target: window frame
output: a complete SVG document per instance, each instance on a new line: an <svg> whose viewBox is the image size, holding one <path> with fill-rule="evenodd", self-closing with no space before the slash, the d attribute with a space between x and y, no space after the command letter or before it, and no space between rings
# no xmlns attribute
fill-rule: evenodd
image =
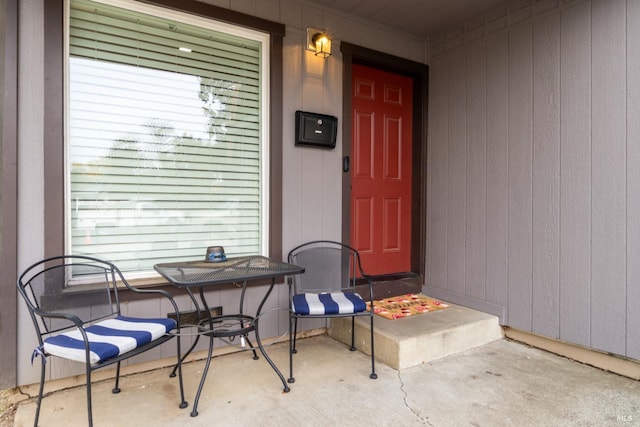
<svg viewBox="0 0 640 427"><path fill-rule="evenodd" d="M65 74L64 69L66 60L65 49L65 0L50 0L44 2L45 30L44 69L44 168L45 184L44 209L46 221L45 225L44 248L45 256L54 256L65 252L66 239L65 214L65 182L66 178L65 159ZM269 201L268 212L269 223L265 232L269 239L268 256L282 260L282 51L285 26L281 24L193 0L145 0L140 2L150 4L264 32L269 34L269 61L267 65L269 76L268 88L270 97L267 114L269 130L268 141L269 158L266 184L268 188L266 195Z"/></svg>

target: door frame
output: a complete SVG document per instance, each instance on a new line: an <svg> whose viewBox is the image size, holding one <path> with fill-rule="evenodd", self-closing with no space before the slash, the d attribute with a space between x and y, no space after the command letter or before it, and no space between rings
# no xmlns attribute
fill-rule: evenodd
<svg viewBox="0 0 640 427"><path fill-rule="evenodd" d="M18 155L18 28L18 15L19 5L17 0L6 0L1 2L0 19L0 86L3 90L3 95L0 95L0 186L0 254L0 266L4 274L0 282L0 322L3 326L0 330L0 346L5 349L0 356L0 390L14 388L17 384L17 353L18 331L17 325L18 311L18 299L15 280L18 268Z"/></svg>
<svg viewBox="0 0 640 427"><path fill-rule="evenodd" d="M364 65L412 78L414 91L413 96L412 161L412 176L411 267L411 272L424 278L426 271L426 218L427 160L428 66L423 64L345 42L341 42L340 48L343 58L343 85L342 156L351 156L352 146L352 64ZM350 243L351 229L351 172L343 172L342 187L342 241Z"/></svg>

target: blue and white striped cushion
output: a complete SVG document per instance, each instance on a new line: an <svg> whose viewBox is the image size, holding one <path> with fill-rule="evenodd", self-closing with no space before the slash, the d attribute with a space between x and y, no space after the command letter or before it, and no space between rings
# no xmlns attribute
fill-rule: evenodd
<svg viewBox="0 0 640 427"><path fill-rule="evenodd" d="M168 318L149 319L133 318L122 316L102 321L90 326L85 329L89 340L90 354L90 363L95 364L128 352L157 339L176 328L175 320ZM85 362L85 347L80 331L76 329L46 339L43 346L45 353L63 358L81 362Z"/></svg>
<svg viewBox="0 0 640 427"><path fill-rule="evenodd" d="M357 293L340 292L336 293L309 293L294 295L292 299L294 313L306 315L341 314L346 314L362 312L366 310L366 303Z"/></svg>

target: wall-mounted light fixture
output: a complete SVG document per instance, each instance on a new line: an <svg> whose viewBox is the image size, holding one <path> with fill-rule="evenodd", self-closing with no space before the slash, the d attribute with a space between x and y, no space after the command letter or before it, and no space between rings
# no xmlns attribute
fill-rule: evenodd
<svg viewBox="0 0 640 427"><path fill-rule="evenodd" d="M320 57L327 58L331 55L331 40L328 36L325 31L313 28L307 28L307 50L313 51L315 55Z"/></svg>

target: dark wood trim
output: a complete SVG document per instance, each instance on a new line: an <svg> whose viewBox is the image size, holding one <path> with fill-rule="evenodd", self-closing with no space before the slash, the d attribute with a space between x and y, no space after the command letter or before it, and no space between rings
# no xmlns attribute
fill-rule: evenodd
<svg viewBox="0 0 640 427"><path fill-rule="evenodd" d="M18 134L17 127L18 49L18 0L0 0L0 78L2 89L0 96L0 174L1 193L0 202L0 269L3 273L0 280L0 346L3 350L0 354L0 389L14 388L17 384L17 295L16 288L17 266L17 139Z"/></svg>
<svg viewBox="0 0 640 427"><path fill-rule="evenodd" d="M207 18L211 18L236 25L245 26L243 27L270 33L271 35L284 37L285 33L285 25L228 9L193 0L136 0L140 2L160 6L178 11L185 12L201 16Z"/></svg>
<svg viewBox="0 0 640 427"><path fill-rule="evenodd" d="M343 57L343 123L342 127L343 135L343 156L350 155L352 146L351 141L352 128L351 105L351 92L352 64L359 64L407 76L412 78L414 87L413 118L413 171L412 180L413 184L412 205L412 247L411 271L424 277L425 273L426 237L426 178L428 90L428 66L423 64L348 43L343 41L340 47ZM343 199L342 237L345 242L350 242L350 230L351 174L343 174Z"/></svg>
<svg viewBox="0 0 640 427"><path fill-rule="evenodd" d="M283 196L282 192L283 184L283 148L282 144L283 138L283 60L283 36L271 34L270 79L270 110L269 114L270 126L270 170L269 174L270 184L270 197L269 204L270 212L269 235L269 256L282 261L283 254L282 245L283 226L282 222L283 212Z"/></svg>
<svg viewBox="0 0 640 427"><path fill-rule="evenodd" d="M64 211L64 22L64 0L47 0L44 6L45 56L44 60L45 66L44 104L45 182L45 256L54 256L64 253L65 248ZM268 255L281 260L282 254L282 52L285 25L192 0L138 0L144 3L160 6L269 33L271 42L270 57L270 94L271 98L270 111L270 220L269 231L270 243Z"/></svg>
<svg viewBox="0 0 640 427"><path fill-rule="evenodd" d="M353 59L352 50L342 50L342 46L347 44L341 41L341 48L343 56L343 75L342 94L343 106L342 129L342 144L343 150L342 154L343 158L351 156L352 148L352 125L353 121L352 112L352 69ZM342 188L342 242L351 244L351 171L345 173L343 169Z"/></svg>
<svg viewBox="0 0 640 427"><path fill-rule="evenodd" d="M420 93L419 106L414 98L415 108L421 110L414 118L414 132L421 136L413 143L418 145L418 155L414 155L414 178L420 180L420 187L414 186L413 191L413 205L414 211L412 212L413 224L412 223L413 230L417 230L420 237L419 242L419 246L415 247L416 252L412 259L412 269L419 272L422 277L426 277L427 231L427 188L428 177L427 170L428 122L428 104L429 70L427 66L422 66L419 79L420 87L415 91Z"/></svg>
<svg viewBox="0 0 640 427"><path fill-rule="evenodd" d="M44 3L44 124L44 205L45 209L44 240L44 256L49 257L63 254L65 250L64 201L65 188L64 165L65 154L64 133L64 0L49 0Z"/></svg>

